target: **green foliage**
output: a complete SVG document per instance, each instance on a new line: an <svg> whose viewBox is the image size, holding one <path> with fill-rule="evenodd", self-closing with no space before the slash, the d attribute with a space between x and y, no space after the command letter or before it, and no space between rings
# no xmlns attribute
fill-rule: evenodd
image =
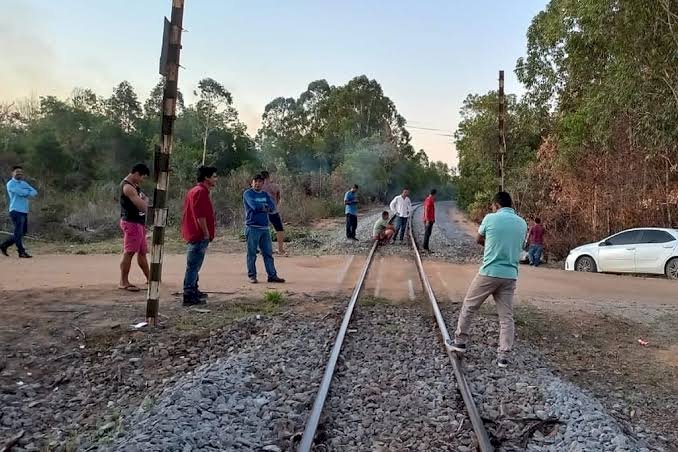
<svg viewBox="0 0 678 452"><path fill-rule="evenodd" d="M368 199L384 201L407 184L418 196L436 185L438 189L451 193L451 172L444 164L431 163L417 155L410 144L410 136L405 127L406 121L397 111L392 101L385 96L379 83L363 75L353 79L343 86L331 86L324 80L313 81L297 99L280 97L268 104L262 117L262 126L257 135L256 141L260 148L262 161L269 167L283 168L294 173L317 171L339 175L348 184L356 183L361 186L360 194Z"/></svg>

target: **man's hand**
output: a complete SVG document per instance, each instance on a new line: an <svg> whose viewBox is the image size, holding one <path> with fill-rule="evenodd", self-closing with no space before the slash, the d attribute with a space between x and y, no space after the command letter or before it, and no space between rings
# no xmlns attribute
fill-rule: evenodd
<svg viewBox="0 0 678 452"><path fill-rule="evenodd" d="M479 234L477 234L476 241L479 245L484 246L485 244L485 238L483 235Z"/></svg>

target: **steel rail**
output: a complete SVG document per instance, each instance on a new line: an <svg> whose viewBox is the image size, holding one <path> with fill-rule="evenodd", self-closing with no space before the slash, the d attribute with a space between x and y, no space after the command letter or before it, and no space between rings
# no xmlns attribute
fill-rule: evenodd
<svg viewBox="0 0 678 452"><path fill-rule="evenodd" d="M323 408L331 383L337 361L348 327L351 317L359 295L361 291L378 244L376 240L371 249L361 273L357 284L354 289L341 325L333 346L312 410L307 421L301 441L298 447L298 452L310 452Z"/></svg>
<svg viewBox="0 0 678 452"><path fill-rule="evenodd" d="M430 303L449 358L452 364L458 387L467 410L477 439L479 448L481 452L493 452L494 450L475 403L469 386L466 380L460 360L456 352L452 350L449 346L451 339L441 313L434 293L424 270L423 265L412 230L412 225L414 218L414 212L421 206L416 206L414 210L409 222L408 233L414 252L417 267L422 284Z"/></svg>

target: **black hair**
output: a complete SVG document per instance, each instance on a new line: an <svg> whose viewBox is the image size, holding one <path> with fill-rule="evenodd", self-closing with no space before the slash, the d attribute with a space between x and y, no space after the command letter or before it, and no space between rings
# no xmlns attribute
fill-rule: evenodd
<svg viewBox="0 0 678 452"><path fill-rule="evenodd" d="M411 190L407 187L405 187L401 190L404 191L408 190L407 191Z"/></svg>
<svg viewBox="0 0 678 452"><path fill-rule="evenodd" d="M270 176L270 172L265 170L260 172L261 176L265 179L268 179Z"/></svg>
<svg viewBox="0 0 678 452"><path fill-rule="evenodd" d="M254 181L259 180L263 181L265 180L262 174L257 174L253 176L252 180Z"/></svg>
<svg viewBox="0 0 678 452"><path fill-rule="evenodd" d="M22 169L23 171L23 167L19 165L14 165L16 166L12 166L12 171L19 170L17 169Z"/></svg>
<svg viewBox="0 0 678 452"><path fill-rule="evenodd" d="M538 217L537 217L534 219L535 223L539 224L541 223L541 219Z"/></svg>
<svg viewBox="0 0 678 452"><path fill-rule="evenodd" d="M211 177L217 173L217 168L213 166L200 166L197 170L197 180L198 182L202 182L206 179Z"/></svg>
<svg viewBox="0 0 678 452"><path fill-rule="evenodd" d="M503 191L499 191L494 197L492 201L502 207L507 208L513 207L512 206L512 199L509 193Z"/></svg>
<svg viewBox="0 0 678 452"><path fill-rule="evenodd" d="M355 185L354 183L353 188L357 190L359 189L359 186L356 184Z"/></svg>
<svg viewBox="0 0 678 452"><path fill-rule="evenodd" d="M133 173L131 174L137 173L143 176L149 176L150 174L150 170L148 166L146 164L142 163L138 163L133 166L130 172Z"/></svg>
<svg viewBox="0 0 678 452"><path fill-rule="evenodd" d="M431 190L430 193L431 195L435 195L437 194L437 190L435 188Z"/></svg>
<svg viewBox="0 0 678 452"><path fill-rule="evenodd" d="M383 211L382 213L382 217L386 216L388 217L390 215L388 211Z"/></svg>

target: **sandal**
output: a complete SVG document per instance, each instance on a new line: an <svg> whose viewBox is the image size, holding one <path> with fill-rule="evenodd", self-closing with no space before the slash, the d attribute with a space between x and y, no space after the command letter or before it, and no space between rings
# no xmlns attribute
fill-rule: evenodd
<svg viewBox="0 0 678 452"><path fill-rule="evenodd" d="M118 289L133 292L139 292L141 289L138 287L134 285L130 284L130 285L124 287L120 286L119 285Z"/></svg>

